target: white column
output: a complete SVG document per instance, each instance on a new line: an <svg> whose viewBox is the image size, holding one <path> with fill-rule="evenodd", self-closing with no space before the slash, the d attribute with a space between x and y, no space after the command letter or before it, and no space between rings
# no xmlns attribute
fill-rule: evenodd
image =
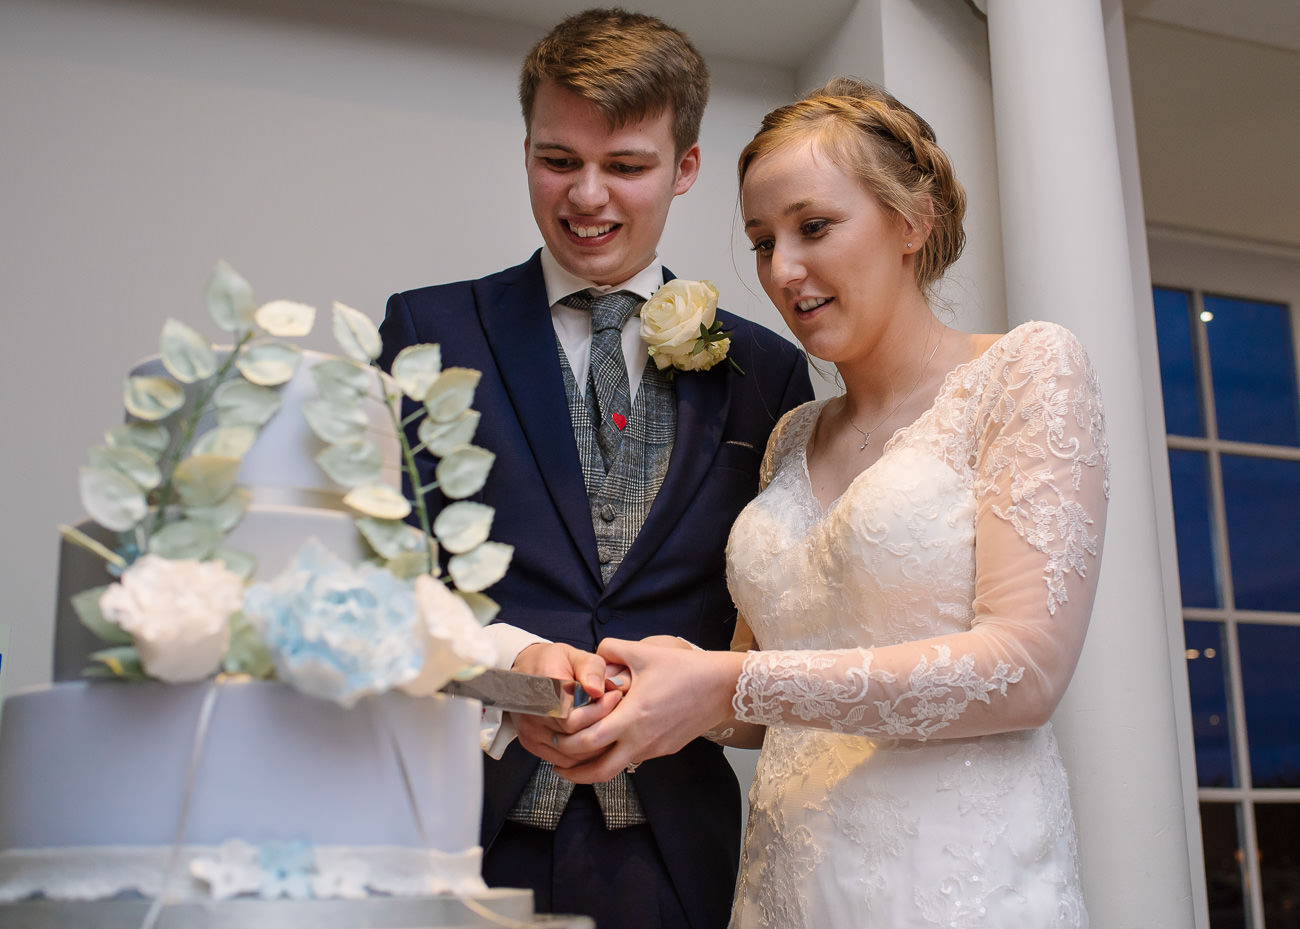
<svg viewBox="0 0 1300 929"><path fill-rule="evenodd" d="M1112 465L1109 518L1098 595L1085 651L1071 687L1055 718L1071 779L1086 897L1094 926L1184 929L1196 923L1191 880L1186 809L1196 798L1185 795L1178 736L1186 690L1174 687L1144 399L1132 266L1100 0L987 0L987 6L1009 325L1042 318L1062 323L1080 337L1097 367L1104 393Z"/></svg>

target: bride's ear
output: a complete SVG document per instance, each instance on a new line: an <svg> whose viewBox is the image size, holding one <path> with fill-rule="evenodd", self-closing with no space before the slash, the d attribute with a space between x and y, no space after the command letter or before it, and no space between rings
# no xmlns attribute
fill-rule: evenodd
<svg viewBox="0 0 1300 929"><path fill-rule="evenodd" d="M933 201L928 197L924 197L921 206L922 211L913 217L901 216L902 252L909 254L914 254L920 251L931 232L934 224L933 213Z"/></svg>

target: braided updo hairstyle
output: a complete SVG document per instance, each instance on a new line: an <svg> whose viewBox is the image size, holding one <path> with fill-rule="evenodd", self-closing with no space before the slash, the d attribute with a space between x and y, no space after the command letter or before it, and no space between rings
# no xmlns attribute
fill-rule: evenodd
<svg viewBox="0 0 1300 929"><path fill-rule="evenodd" d="M758 132L740 155L738 169L740 184L755 161L782 146L814 138L821 152L858 179L883 207L894 210L918 228L931 227L930 233L917 254L915 265L917 285L926 294L961 253L966 239L962 226L966 205L965 191L954 175L949 158L936 143L933 130L926 121L887 92L857 80L838 77L794 103L774 109L764 119Z"/></svg>

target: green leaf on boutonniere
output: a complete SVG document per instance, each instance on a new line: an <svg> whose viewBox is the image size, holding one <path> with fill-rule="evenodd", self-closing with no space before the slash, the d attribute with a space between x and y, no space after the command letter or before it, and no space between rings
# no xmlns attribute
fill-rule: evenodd
<svg viewBox="0 0 1300 929"><path fill-rule="evenodd" d="M369 483L377 483L381 478L382 456L376 445L368 440L360 439L332 445L316 456L317 463L332 480L345 487L353 487Z"/></svg>
<svg viewBox="0 0 1300 929"><path fill-rule="evenodd" d="M116 426L105 433L105 439L110 446L119 447L131 447L139 449L156 462L160 459L170 443L170 436L166 428L156 423L133 422Z"/></svg>
<svg viewBox="0 0 1300 929"><path fill-rule="evenodd" d="M229 620L230 632L229 643L222 661L222 670L231 674L246 674L257 679L270 678L274 672L274 662L257 629L241 610L231 615Z"/></svg>
<svg viewBox="0 0 1300 929"><path fill-rule="evenodd" d="M499 612L500 606L496 601L484 594L478 592L462 591L458 590L454 593L469 605L479 623L485 626L491 622Z"/></svg>
<svg viewBox="0 0 1300 929"><path fill-rule="evenodd" d="M372 517L360 517L355 521L358 529L376 554L387 561L405 554L418 554L423 561L426 548L426 538L421 531L399 519L380 519Z"/></svg>
<svg viewBox="0 0 1300 929"><path fill-rule="evenodd" d="M335 400L319 397L302 404L301 410L313 432L327 444L339 444L362 439L370 422L360 403L355 401Z"/></svg>
<svg viewBox="0 0 1300 929"><path fill-rule="evenodd" d="M81 591L70 598L70 602L80 621L101 640L116 645L130 645L133 640L130 634L117 625L105 619L99 605L100 598L110 585L105 585Z"/></svg>
<svg viewBox="0 0 1300 929"><path fill-rule="evenodd" d="M294 375L301 356L301 351L295 346L281 342L270 342L247 347L241 351L236 359L236 366L245 379L255 385L266 387L278 386L288 382Z"/></svg>
<svg viewBox="0 0 1300 929"><path fill-rule="evenodd" d="M460 367L451 367L443 370L426 395L424 401L429 417L439 422L448 422L458 417L469 408L473 401L475 389L481 378L481 373L477 370Z"/></svg>
<svg viewBox="0 0 1300 929"><path fill-rule="evenodd" d="M180 519L166 525L150 537L148 547L150 553L172 560L207 560L219 545L221 535L211 523L197 519Z"/></svg>
<svg viewBox="0 0 1300 929"><path fill-rule="evenodd" d="M436 465L435 476L439 487L444 495L450 499L460 499L478 492L483 487L496 456L486 449L471 445L463 445L453 449Z"/></svg>
<svg viewBox="0 0 1300 929"><path fill-rule="evenodd" d="M189 518L202 520L211 524L222 534L229 532L242 518L251 502L252 495L248 490L238 487L224 499L213 505L185 507L185 515Z"/></svg>
<svg viewBox="0 0 1300 929"><path fill-rule="evenodd" d="M454 556L448 560L447 569L458 589L473 593L482 591L504 577L513 555L513 546L495 542L484 542L468 553Z"/></svg>
<svg viewBox="0 0 1300 929"><path fill-rule="evenodd" d="M723 330L721 321L715 320L712 325L707 327L701 322L700 327L700 332L691 353L693 355L708 351L711 344L723 342L729 339L729 334ZM726 359L739 374L745 373L735 360L728 355Z"/></svg>
<svg viewBox="0 0 1300 929"><path fill-rule="evenodd" d="M147 491L159 485L162 479L161 473L155 461L143 451L134 447L99 446L91 449L89 457L91 466L103 470L119 472L129 479L142 490Z"/></svg>
<svg viewBox="0 0 1300 929"><path fill-rule="evenodd" d="M207 283L205 294L210 315L221 329L232 332L248 330L253 326L254 302L251 288L246 280L224 261L219 261Z"/></svg>
<svg viewBox="0 0 1300 929"><path fill-rule="evenodd" d="M444 549L453 554L461 554L469 551L488 539L495 512L491 506L462 500L449 504L440 511L433 523L434 533Z"/></svg>
<svg viewBox="0 0 1300 929"><path fill-rule="evenodd" d="M397 520L404 519L411 511L411 504L400 492L386 485L378 484L369 484L355 488L343 497L344 504L365 515L381 519Z"/></svg>
<svg viewBox="0 0 1300 929"><path fill-rule="evenodd" d="M197 440L192 449L192 454L201 455L212 455L240 459L245 455L252 446L257 437L257 430L249 426L226 426L208 431Z"/></svg>
<svg viewBox="0 0 1300 929"><path fill-rule="evenodd" d="M305 336L310 333L315 321L316 310L313 306L286 300L274 300L263 305L254 312L254 320L258 326L272 336L279 338L291 338Z"/></svg>
<svg viewBox="0 0 1300 929"><path fill-rule="evenodd" d="M94 521L113 531L124 532L135 527L146 514L148 507L144 494L138 485L119 471L84 466L80 472L80 494L83 506Z"/></svg>
<svg viewBox="0 0 1300 929"><path fill-rule="evenodd" d="M333 333L336 340L347 356L357 362L368 365L370 361L378 357L382 348L382 343L376 326L366 315L355 309L336 301L333 305Z"/></svg>
<svg viewBox="0 0 1300 929"><path fill-rule="evenodd" d="M348 360L334 358L314 364L310 369L321 399L333 402L355 403L366 396L373 381L373 376L370 369Z"/></svg>
<svg viewBox="0 0 1300 929"><path fill-rule="evenodd" d="M266 387L259 387L241 379L234 379L221 384L213 394L217 412L217 421L223 427L247 426L259 427L266 423L280 408L281 400L278 390Z"/></svg>
<svg viewBox="0 0 1300 929"><path fill-rule="evenodd" d="M218 364L217 359L209 343L197 330L175 319L170 318L165 321L160 338L160 358L165 369L180 382L189 384L206 379L216 372Z"/></svg>
<svg viewBox="0 0 1300 929"><path fill-rule="evenodd" d="M227 498L234 489L240 462L237 458L201 454L191 456L180 462L174 470L173 481L182 502L189 507L212 506Z"/></svg>
<svg viewBox="0 0 1300 929"><path fill-rule="evenodd" d="M405 347L396 357L392 365L392 376L405 395L418 402L424 400L441 373L441 353L440 346L436 344L418 344Z"/></svg>
<svg viewBox="0 0 1300 929"><path fill-rule="evenodd" d="M134 646L123 645L96 652L90 655L91 660L101 663L104 668L86 670L87 676L109 676L131 681L145 681L150 680L144 669L138 652Z"/></svg>
<svg viewBox="0 0 1300 929"><path fill-rule="evenodd" d="M184 390L172 380L160 377L137 376L128 378L124 386L124 404L127 411L136 418L152 422L164 419L182 407L185 400Z"/></svg>

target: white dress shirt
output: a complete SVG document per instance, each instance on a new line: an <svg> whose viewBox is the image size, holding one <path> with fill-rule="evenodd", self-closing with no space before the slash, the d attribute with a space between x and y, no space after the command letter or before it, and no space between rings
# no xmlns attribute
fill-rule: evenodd
<svg viewBox="0 0 1300 929"><path fill-rule="evenodd" d="M571 368L580 395L584 396L588 380L591 334L591 312L561 304L563 298L575 292L587 289L598 295L626 289L646 301L663 283L662 264L657 255L648 266L628 280L612 286L601 286L582 279L563 269L544 246L541 252L541 263L554 330ZM530 645L550 641L507 623L493 623L486 630L496 645L498 654L497 667L509 669L521 651ZM648 358L647 346L640 336L639 317L633 316L625 325L622 332L622 348L628 372L631 400L635 398ZM484 750L494 758L499 758L518 733L511 719L500 711L484 709L480 739Z"/></svg>

